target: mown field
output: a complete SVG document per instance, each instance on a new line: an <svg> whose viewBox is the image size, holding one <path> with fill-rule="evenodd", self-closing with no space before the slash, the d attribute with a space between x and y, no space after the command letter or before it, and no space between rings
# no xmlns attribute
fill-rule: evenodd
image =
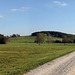
<svg viewBox="0 0 75 75"><path fill-rule="evenodd" d="M29 36L26 37L13 38L10 43L4 45L0 44L0 75L22 75L30 70L35 68L43 64L56 58L64 55L73 51L75 51L75 44L69 43L71 44L64 44L66 45L62 44L58 44L56 43L48 44L46 43L39 45L35 43L33 43L35 38L36 37L27 37ZM25 38L25 41L24 39Z"/></svg>

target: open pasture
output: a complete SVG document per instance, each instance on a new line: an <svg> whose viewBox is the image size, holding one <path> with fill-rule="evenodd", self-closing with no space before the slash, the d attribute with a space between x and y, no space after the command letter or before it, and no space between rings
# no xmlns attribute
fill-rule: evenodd
<svg viewBox="0 0 75 75"><path fill-rule="evenodd" d="M24 73L28 72L28 71L37 67L47 62L59 57L64 55L73 51L75 51L75 44L69 43L71 44L65 44L65 45L61 43L61 44L54 43L50 44L47 44L47 43L39 45L35 43L10 43L3 45L1 43L0 48L0 75L22 75Z"/></svg>

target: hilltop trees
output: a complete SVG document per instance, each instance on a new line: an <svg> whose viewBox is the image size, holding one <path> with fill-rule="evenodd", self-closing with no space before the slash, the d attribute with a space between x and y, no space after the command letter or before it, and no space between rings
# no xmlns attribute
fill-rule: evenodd
<svg viewBox="0 0 75 75"><path fill-rule="evenodd" d="M37 36L38 33L43 33L49 35L47 34L51 34L53 37L57 37L61 38L65 35L69 35L68 34L56 31L41 31L39 32L35 32L30 35L33 36Z"/></svg>

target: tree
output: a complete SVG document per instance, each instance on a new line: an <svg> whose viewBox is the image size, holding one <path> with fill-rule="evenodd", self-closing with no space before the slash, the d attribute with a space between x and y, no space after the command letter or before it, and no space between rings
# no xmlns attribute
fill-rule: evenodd
<svg viewBox="0 0 75 75"><path fill-rule="evenodd" d="M67 36L73 43L75 38L74 35L70 34L69 34Z"/></svg>
<svg viewBox="0 0 75 75"><path fill-rule="evenodd" d="M64 37L63 35L63 40L62 41L64 44L65 46L65 43L72 43L73 41L65 35Z"/></svg>
<svg viewBox="0 0 75 75"><path fill-rule="evenodd" d="M38 33L35 41L37 44L38 42L40 46L40 43L43 43L46 39L47 35L43 33Z"/></svg>
<svg viewBox="0 0 75 75"><path fill-rule="evenodd" d="M16 37L20 37L20 35L18 34L16 34Z"/></svg>
<svg viewBox="0 0 75 75"><path fill-rule="evenodd" d="M47 41L48 43L52 43L53 39L52 41L52 37L48 32Z"/></svg>
<svg viewBox="0 0 75 75"><path fill-rule="evenodd" d="M67 42L67 36L65 35L64 34L62 42L65 43Z"/></svg>
<svg viewBox="0 0 75 75"><path fill-rule="evenodd" d="M8 36L5 37L5 41L6 43L10 42L10 37Z"/></svg>

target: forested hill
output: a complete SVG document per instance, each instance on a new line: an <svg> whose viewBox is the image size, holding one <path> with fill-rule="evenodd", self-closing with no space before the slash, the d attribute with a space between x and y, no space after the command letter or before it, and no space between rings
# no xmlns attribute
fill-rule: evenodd
<svg viewBox="0 0 75 75"><path fill-rule="evenodd" d="M35 32L31 34L31 36L35 36L39 33L44 33L48 35L49 34L50 34L54 37L58 37L61 38L65 35L68 37L73 37L73 35L71 34L64 33L55 31L42 31L38 32ZM74 36L75 36L75 35L74 35Z"/></svg>

